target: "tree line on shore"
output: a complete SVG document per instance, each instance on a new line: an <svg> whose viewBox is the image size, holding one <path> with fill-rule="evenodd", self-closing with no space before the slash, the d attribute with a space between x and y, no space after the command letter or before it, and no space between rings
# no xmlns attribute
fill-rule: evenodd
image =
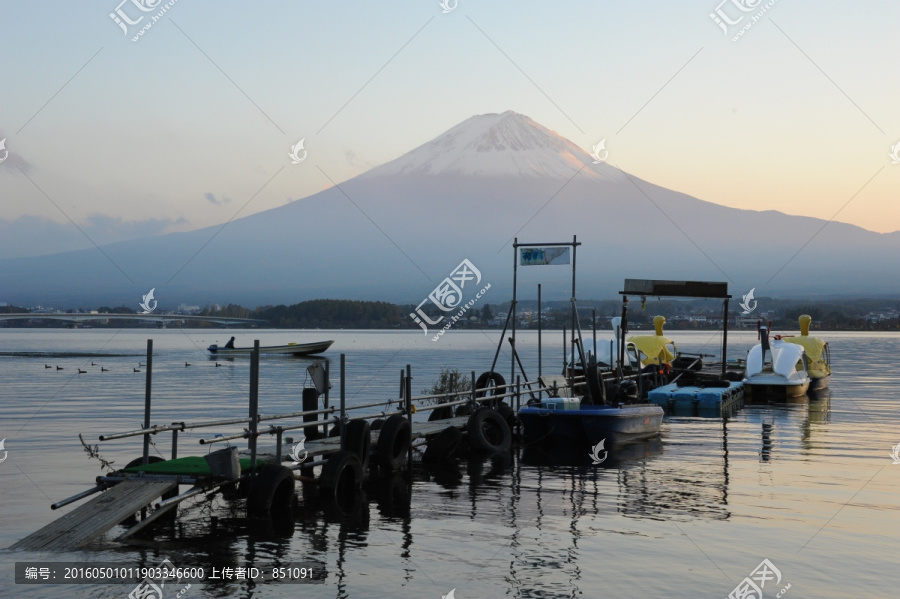
<svg viewBox="0 0 900 599"><path fill-rule="evenodd" d="M420 329L410 315L415 312L416 306L377 301L317 299L290 305L261 306L253 309L235 304L206 306L199 312L200 316L262 320L257 326L291 329L340 328L383 329ZM809 314L814 319L814 328L826 330L900 330L900 299L857 299L804 301L760 298L754 310L747 314L732 300L729 311L729 327L748 326L756 319L772 323L776 329L786 330L795 329L799 314ZM667 317L667 329L720 329L722 325L722 303L717 300L663 300L649 299L644 302L632 299L627 305L628 328L652 328L652 318L659 313ZM537 328L539 319L542 327L549 329L571 328L571 309L568 302L545 302L539 316L536 301L522 301L517 304L517 328ZM454 323L453 329L503 328L509 308L509 302L497 305L486 304L469 311L466 317ZM608 330L611 317L621 316L623 303L619 300L582 301L579 307L579 321L583 331L591 329L591 316L596 316L598 330ZM101 314L136 314L133 308L100 306L96 311ZM91 322L91 327L123 326L123 321L112 318L110 323ZM34 321L0 321L7 326L35 326ZM0 307L0 313L18 313L30 310L13 306ZM209 327L222 326L212 323L188 323L184 326ZM46 321L42 326L69 326L62 322ZM129 326L149 326L139 322ZM84 313L90 310L67 310ZM156 313L168 313L161 309Z"/></svg>

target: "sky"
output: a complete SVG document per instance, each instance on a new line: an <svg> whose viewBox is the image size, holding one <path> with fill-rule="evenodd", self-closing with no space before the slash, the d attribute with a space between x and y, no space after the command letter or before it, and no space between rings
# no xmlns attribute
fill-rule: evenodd
<svg viewBox="0 0 900 599"><path fill-rule="evenodd" d="M836 1L761 0L619 1L564 3L451 0L407 2L215 2L135 0L84 3L0 1L0 33L6 59L0 62L0 180L0 257L41 254L141 236L209 226L296 201L399 156L474 115L514 109L587 149L605 138L609 163L647 181L726 206L834 219L883 233L900 230L900 164L892 164L891 149L900 154L900 82L896 67L900 2L874 0L861 9ZM292 165L291 150L303 139L302 162ZM121 27L109 16L117 12L138 24ZM162 10L163 14L134 42L135 34ZM720 27L710 15L740 23Z"/></svg>

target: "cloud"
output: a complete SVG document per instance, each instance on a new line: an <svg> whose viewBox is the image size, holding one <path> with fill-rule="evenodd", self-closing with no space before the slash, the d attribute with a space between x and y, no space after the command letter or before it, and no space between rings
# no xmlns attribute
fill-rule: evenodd
<svg viewBox="0 0 900 599"><path fill-rule="evenodd" d="M224 195L221 200L217 198L212 192L208 192L204 194L204 198L211 203L218 206L227 204L231 202L231 199Z"/></svg>
<svg viewBox="0 0 900 599"><path fill-rule="evenodd" d="M108 244L137 238L155 236L175 231L188 229L190 223L182 217L175 219L151 219L128 221L121 218L96 213L88 216L79 226L83 233L71 223L60 223L51 219L32 215L25 215L11 221L0 219L0 259L42 255L93 247L93 242L100 246Z"/></svg>

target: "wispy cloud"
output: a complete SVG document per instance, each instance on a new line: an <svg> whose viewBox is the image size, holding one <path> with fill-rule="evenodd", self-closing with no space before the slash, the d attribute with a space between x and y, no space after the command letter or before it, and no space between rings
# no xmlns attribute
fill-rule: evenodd
<svg viewBox="0 0 900 599"><path fill-rule="evenodd" d="M72 223L61 223L41 216L25 215L13 220L0 219L0 259L40 255L83 249L90 246L83 233L88 234L98 245L102 245L144 237L154 236L176 231L182 231L190 228L190 223L182 217L175 219L151 219L127 221L119 217L93 213L79 224L84 233L80 232ZM39 249L33 243L33 239L42 239Z"/></svg>
<svg viewBox="0 0 900 599"><path fill-rule="evenodd" d="M230 203L231 199L226 196L224 196L220 199L215 196L212 192L208 192L204 194L204 198L208 201L214 205L219 206L225 205Z"/></svg>

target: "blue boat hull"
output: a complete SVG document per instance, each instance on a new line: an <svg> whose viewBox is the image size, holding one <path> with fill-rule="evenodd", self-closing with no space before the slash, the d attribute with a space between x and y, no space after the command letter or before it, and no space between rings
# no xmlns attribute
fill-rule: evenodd
<svg viewBox="0 0 900 599"><path fill-rule="evenodd" d="M658 405L627 405L623 407L583 405L578 410L551 410L528 406L520 408L518 416L524 427L525 437L528 442L550 441L554 442L573 443L590 446L596 444L605 439L609 444L624 443L630 441L651 438L659 434L664 412Z"/></svg>

